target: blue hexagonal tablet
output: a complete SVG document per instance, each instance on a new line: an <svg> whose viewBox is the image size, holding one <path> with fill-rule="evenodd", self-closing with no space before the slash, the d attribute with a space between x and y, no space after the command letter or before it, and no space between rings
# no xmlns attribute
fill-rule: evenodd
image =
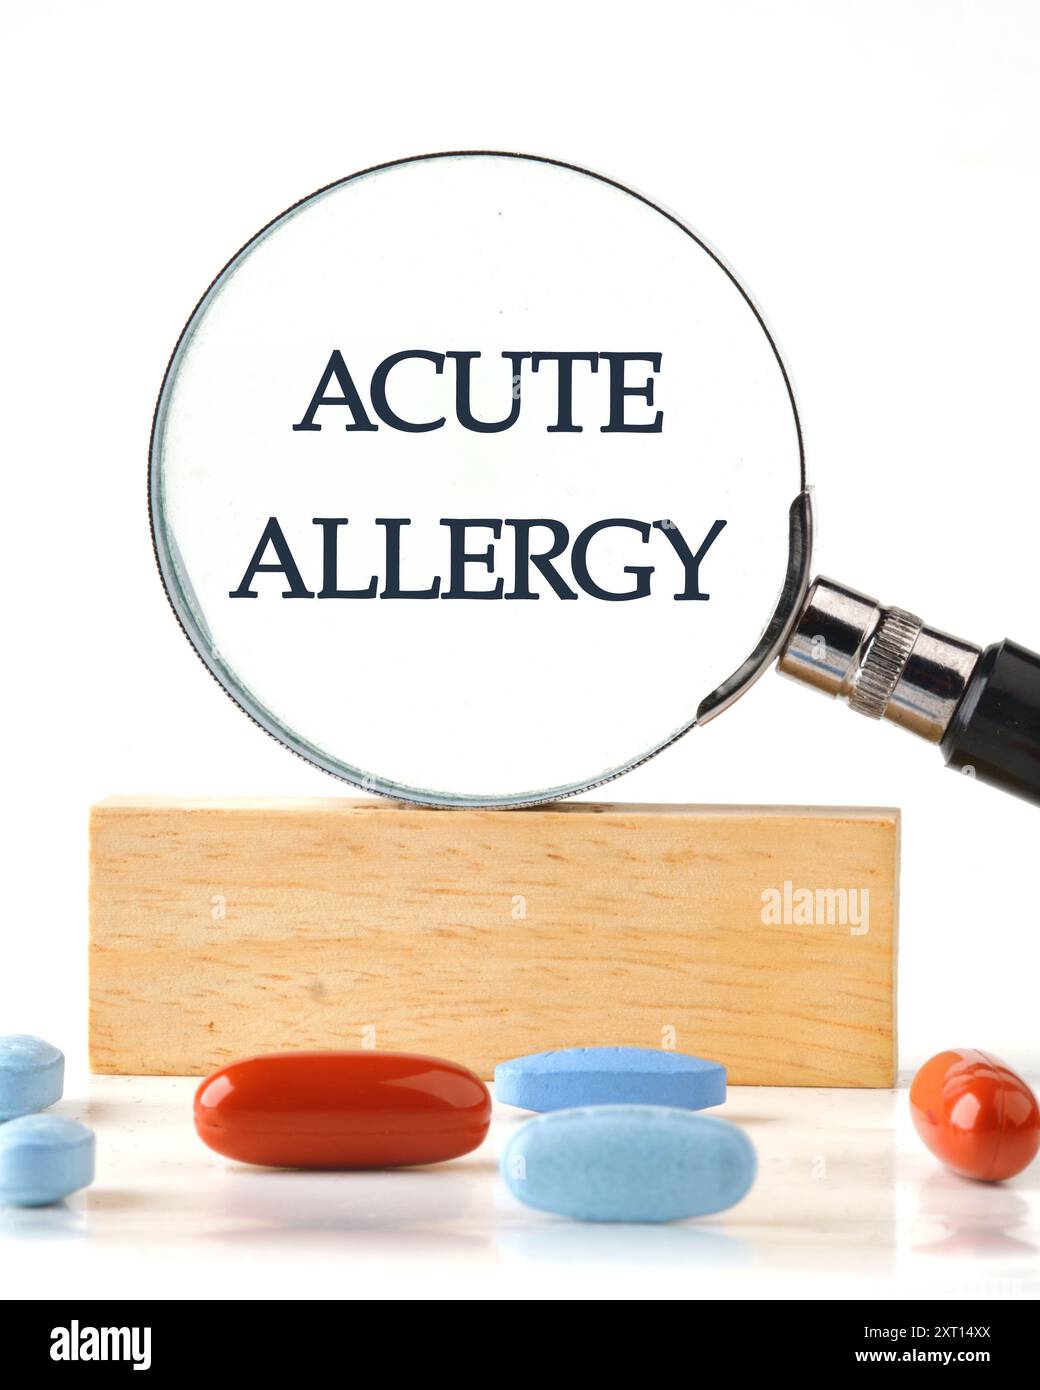
<svg viewBox="0 0 1040 1390"><path fill-rule="evenodd" d="M43 1040L29 1034L0 1035L0 1122L36 1112L58 1101L63 1094L64 1056L60 1050Z"/></svg>
<svg viewBox="0 0 1040 1390"><path fill-rule="evenodd" d="M665 1105L684 1109L701 1109L722 1104L726 1098L726 1069L721 1064L691 1055L648 1048L607 1046L570 1048L529 1055L501 1063L495 1069L495 1101L541 1112L581 1106L611 1104Z"/></svg>
<svg viewBox="0 0 1040 1390"><path fill-rule="evenodd" d="M53 1115L28 1115L0 1125L0 1201L19 1206L50 1205L93 1182L95 1164L95 1140L93 1132L81 1123Z"/></svg>

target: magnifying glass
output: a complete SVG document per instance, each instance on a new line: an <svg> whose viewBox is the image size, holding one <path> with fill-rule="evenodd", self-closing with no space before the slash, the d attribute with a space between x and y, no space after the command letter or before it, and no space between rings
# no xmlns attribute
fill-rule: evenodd
<svg viewBox="0 0 1040 1390"><path fill-rule="evenodd" d="M812 516L798 414L787 370L761 311L720 255L678 218L613 180L548 158L469 151L395 161L344 179L304 199L265 227L223 268L193 312L171 357L156 408L150 451L150 507L156 557L175 615L211 674L258 725L308 761L360 787L424 805L520 806L558 798L613 780L725 710L769 666L939 745L948 764L1040 804L1040 657L1010 641L982 650L823 577L810 584Z"/></svg>

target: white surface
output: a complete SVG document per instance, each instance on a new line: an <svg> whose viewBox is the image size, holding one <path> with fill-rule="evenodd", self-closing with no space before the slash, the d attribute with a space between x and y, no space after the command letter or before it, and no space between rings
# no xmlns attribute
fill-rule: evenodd
<svg viewBox="0 0 1040 1390"><path fill-rule="evenodd" d="M4 910L0 926L0 1030L42 1033L79 1058L85 1037L86 821L88 803L114 792L333 794L337 786L258 732L205 674L171 617L153 565L145 508L146 451L153 403L172 344L199 291L242 241L295 198L363 166L423 150L481 146L542 152L604 171L678 211L723 251L763 306L794 374L818 501L817 568L980 643L1008 635L1040 647L1036 571L1040 260L1040 10L1027 3L701 3L637 13L627 4L528 3L522 11L466 0L444 7L185 0L171 11L120 0L42 0L2 7L0 109L5 129L0 441L4 460L5 677L0 686L4 747ZM1039 946L1035 811L943 771L936 752L769 674L735 709L611 788L617 799L892 804L904 808L900 1025L904 1069L948 1045L984 1046L1022 1069L1040 1070L1035 1000ZM92 1207L57 1222L51 1267L80 1294L94 1277L90 1221L111 1223L113 1248L153 1259L134 1239L155 1220L147 1191L106 1170ZM257 1266L241 1255L246 1277L282 1287L281 1267L323 1246L333 1278L344 1241L375 1249L359 1280L385 1265L404 1283L448 1258L422 1226L404 1238L317 1232L303 1244L267 1215L280 1260ZM789 1225L806 1249L839 1238L853 1268L893 1268L908 1257L935 1287L954 1277L943 1259L898 1250L837 1198L822 1230ZM941 1217L924 1222L929 1248L1020 1241L1018 1186L992 1196L1011 1216L961 1233ZM202 1282L221 1236L199 1234L170 1197L171 1269ZM550 1244L603 1238L534 1225L510 1214L517 1241L501 1259L548 1277ZM630 1236L632 1257L604 1261L597 1277L636 1290L644 1243L698 1244L697 1231ZM929 1179L945 1203L945 1181L916 1157L912 1211ZM464 1226L452 1247L498 1246ZM1001 1258L969 1256L971 1269L993 1271Z"/></svg>
<svg viewBox="0 0 1040 1390"><path fill-rule="evenodd" d="M726 1105L712 1112L743 1125L758 1150L760 1176L745 1202L713 1218L662 1226L576 1224L525 1208L507 1194L496 1170L500 1149L527 1112L497 1107L490 1138L480 1150L450 1165L379 1173L294 1173L234 1165L204 1147L191 1123L192 1079L93 1078L86 1101L63 1101L56 1111L88 1121L97 1130L99 1167L96 1186L53 1209L0 1211L0 1297L107 1297L470 1298L1036 1298L1040 1292L1040 1164L1005 1185L975 1184L947 1172L922 1147L909 1122L905 1092L732 1088Z"/></svg>

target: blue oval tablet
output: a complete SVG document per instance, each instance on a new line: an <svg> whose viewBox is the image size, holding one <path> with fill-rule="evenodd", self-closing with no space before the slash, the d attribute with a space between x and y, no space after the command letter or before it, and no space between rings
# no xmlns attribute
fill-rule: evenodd
<svg viewBox="0 0 1040 1390"><path fill-rule="evenodd" d="M503 1103L542 1112L581 1106L607 1104L635 1104L673 1106L686 1109L701 1109L722 1104L726 1098L726 1069L721 1064L691 1055L657 1049L613 1046L571 1048L529 1055L501 1063L495 1069L495 1099Z"/></svg>
<svg viewBox="0 0 1040 1390"><path fill-rule="evenodd" d="M64 1056L61 1051L43 1040L30 1035L16 1034L0 1036L0 1122L16 1117L33 1113L54 1103L62 1097L64 1076Z"/></svg>
<svg viewBox="0 0 1040 1390"><path fill-rule="evenodd" d="M711 1214L732 1206L748 1193L756 1172L755 1150L745 1134L729 1122L670 1107L600 1106L552 1112L525 1122L508 1143L500 1163L509 1192L527 1205L580 1221L661 1222Z"/></svg>
<svg viewBox="0 0 1040 1390"><path fill-rule="evenodd" d="M81 1123L54 1115L29 1115L0 1125L0 1201L19 1206L38 1206L52 1204L93 1182L95 1166L95 1140L93 1132Z"/></svg>

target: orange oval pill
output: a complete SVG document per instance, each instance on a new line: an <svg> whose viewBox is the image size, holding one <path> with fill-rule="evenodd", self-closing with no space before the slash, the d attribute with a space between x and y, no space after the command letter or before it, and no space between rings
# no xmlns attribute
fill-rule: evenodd
<svg viewBox="0 0 1040 1390"><path fill-rule="evenodd" d="M228 1064L205 1080L196 1093L194 1111L196 1130L206 1144L226 1157L255 1165L304 1168L376 1168L435 1163L458 1157L477 1147L487 1135L491 1110L490 1094L482 1081L463 1066L425 1055L367 1051L282 1053L255 1057Z"/></svg>
<svg viewBox="0 0 1040 1390"><path fill-rule="evenodd" d="M999 1181L1021 1172L1035 1157L1040 1147L1040 1109L1030 1086L999 1058L975 1049L950 1049L934 1056L917 1071L910 1090L910 1114L920 1138L936 1157L958 1174L980 1180Z"/></svg>

